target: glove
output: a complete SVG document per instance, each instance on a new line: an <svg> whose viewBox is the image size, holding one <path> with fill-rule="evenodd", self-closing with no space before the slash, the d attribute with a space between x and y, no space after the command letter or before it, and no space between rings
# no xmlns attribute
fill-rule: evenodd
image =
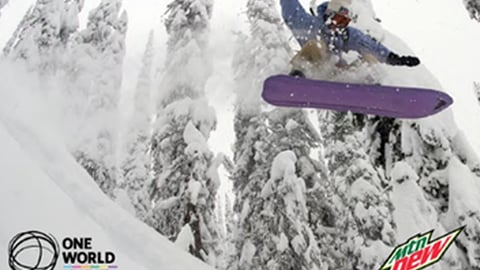
<svg viewBox="0 0 480 270"><path fill-rule="evenodd" d="M416 57L412 56L400 56L392 52L388 55L386 63L392 65L408 66L411 67L416 66L420 64L420 60Z"/></svg>

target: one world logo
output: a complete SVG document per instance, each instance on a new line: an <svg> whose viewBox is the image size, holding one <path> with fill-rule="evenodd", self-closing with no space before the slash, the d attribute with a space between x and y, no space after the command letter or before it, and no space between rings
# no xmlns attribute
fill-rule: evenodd
<svg viewBox="0 0 480 270"><path fill-rule="evenodd" d="M44 233L39 231L28 231L17 234L13 237L9 243L8 250L8 262L11 270L53 270L58 263L59 257L64 261L63 269L119 269L115 263L116 259L115 253L108 251L100 251L94 249L94 242L92 237L65 237L61 242L61 248L58 241L53 235Z"/></svg>
<svg viewBox="0 0 480 270"><path fill-rule="evenodd" d="M53 270L55 267L58 259L59 251L58 241L52 236L39 231L28 231L17 234L13 237L9 243L8 248L8 261L9 265L12 270Z"/></svg>

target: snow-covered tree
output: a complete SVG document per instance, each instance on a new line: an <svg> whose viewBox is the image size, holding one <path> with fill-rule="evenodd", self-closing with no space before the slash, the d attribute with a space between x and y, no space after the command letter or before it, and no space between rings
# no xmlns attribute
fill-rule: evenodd
<svg viewBox="0 0 480 270"><path fill-rule="evenodd" d="M469 269L478 263L475 257L478 252L476 247L478 232L478 215L472 204L460 202L453 204L451 195L452 187L452 168L457 167L454 160L460 160L462 168L468 171L463 175L468 179L475 179L479 172L479 162L465 138L455 125L451 112L447 110L435 116L416 121L335 113L328 115L322 115L320 123L330 176L336 195L331 198L335 203L333 214L342 218L337 221L339 225L349 224L348 228L335 226L339 231L332 230L333 235L345 230L344 234L339 234L340 243L333 241L332 246L338 245L339 254L347 254L353 261L353 265L346 265L347 270L356 267L360 269L377 267L397 243L403 242L413 235L433 229L440 234L457 228L468 223L471 231L459 238L444 263L439 264L440 269ZM389 68L380 65L375 67L375 73L368 74L376 81L384 83L382 75L391 75ZM345 71L335 75L339 78L328 78L334 80L353 81L361 79L356 73ZM371 2L368 0L355 2L364 13L371 9ZM368 67L360 67L364 72L371 73ZM370 17L365 14L360 14L363 18ZM373 29L371 33L376 31L381 29ZM440 89L440 85L432 88Z"/></svg>
<svg viewBox="0 0 480 270"><path fill-rule="evenodd" d="M14 60L25 60L28 67L40 73L53 73L62 65L65 48L72 33L76 31L78 27L78 15L83 5L83 1L47 0L37 0L35 4L28 10L4 49L4 54Z"/></svg>
<svg viewBox="0 0 480 270"><path fill-rule="evenodd" d="M169 37L167 43L167 57L166 55L164 74L161 84L161 91L159 99L159 104L160 108L164 107L170 103L186 97L195 98L204 96L204 85L211 73L211 61L205 50L208 44L209 32L209 21L212 13L213 3L211 0L176 0L168 4L165 22L165 26Z"/></svg>
<svg viewBox="0 0 480 270"><path fill-rule="evenodd" d="M71 61L66 71L67 77L72 84L70 91L76 97L74 101L80 108L81 122L85 124L79 128L78 139L73 143L74 153L77 159L99 185L105 193L113 197L113 192L116 187L116 169L115 152L117 137L116 117L119 95L122 79L122 66L125 53L125 42L128 20L126 11L121 12L121 0L102 0L98 6L89 13L87 27L75 36L75 42L72 46L70 55Z"/></svg>
<svg viewBox="0 0 480 270"><path fill-rule="evenodd" d="M387 184L384 176L377 171L365 149L366 134L363 123L363 117L349 113L323 112L320 118L322 134L324 138L325 156L329 161L328 166L329 175L336 195L332 199L335 203L334 214L338 217L335 222L333 235L328 236L334 238L333 244L337 251L345 257L337 267L348 269L369 269L378 268L383 262L395 245L396 237L394 229L395 225L391 212L393 208L385 189Z"/></svg>
<svg viewBox="0 0 480 270"><path fill-rule="evenodd" d="M462 171L469 170L463 174L465 178L477 178L480 174L480 163L464 135L456 126L450 112L447 111L433 117L412 121L374 117L369 118L365 123L367 135L364 148L369 155L378 173L387 180L385 190L390 194L392 203L394 207L393 213L396 226L397 241L402 242L413 234L433 229L440 234L457 228L465 224L467 219L471 229L466 237L461 235L456 242L456 246L442 265L442 269L466 269L473 265L478 265L478 260L474 254L478 254L478 250L474 247L478 242L473 235L479 235L479 213L468 203L452 203L452 198L457 201L457 197L451 197L453 179L452 168L458 169ZM406 196L415 203L405 204L404 200ZM477 190L477 186L473 185L471 190ZM404 214L409 210L409 218Z"/></svg>
<svg viewBox="0 0 480 270"><path fill-rule="evenodd" d="M152 154L154 175L155 179L151 188L152 199L155 204L149 223L162 234L172 240L178 239L183 228L188 225L193 235L194 241L189 246L189 251L197 257L215 266L218 253L217 247L219 226L214 222L215 199L219 183L215 172L218 164L215 162L213 153L209 150L207 142L210 132L216 127L216 117L213 108L209 106L205 98L204 88L211 71L211 59L207 54L206 48L209 35L209 22L212 10L213 2L209 0L175 0L168 4L165 22L166 29L169 36L165 66L159 86L159 96L152 140Z"/></svg>
<svg viewBox="0 0 480 270"><path fill-rule="evenodd" d="M7 5L9 1L7 0L0 0L0 12L2 8ZM0 14L1 16L1 12Z"/></svg>
<svg viewBox="0 0 480 270"><path fill-rule="evenodd" d="M452 194L458 186L452 181L459 181L456 176L457 171L466 179L461 181L470 181L480 176L480 164L477 156L473 152L463 133L457 129L449 112L432 118L413 122L403 121L401 136L395 140L401 140L402 155L397 158L406 162L418 176L417 184L424 192L424 196L428 200L435 210L438 217L437 221L447 230L452 230L468 223L469 228L464 235L459 237L457 245L468 260L464 261L459 257L452 261L448 269L465 269L471 266L478 266L480 261L478 259L479 250L477 249L480 223L479 212L468 200L458 202L459 198ZM469 186L469 192L480 192L476 185Z"/></svg>
<svg viewBox="0 0 480 270"><path fill-rule="evenodd" d="M296 172L302 172L296 154L292 151L282 151L282 138L285 133L276 134L281 128L278 122L273 130L267 126L265 116L251 117L245 134L239 134L242 140L237 140L235 152L235 160L237 164L237 170L233 176L236 199L234 208L238 218L237 226L234 230L234 236L237 252L230 264L230 269L262 269L266 266L275 269L319 269L321 262L321 258L314 235L308 223L307 194L306 181L298 176Z"/></svg>
<svg viewBox="0 0 480 270"><path fill-rule="evenodd" d="M214 221L215 196L220 183L210 169L213 165L216 170L213 160L213 154L209 149L207 142L210 131L214 129L216 122L215 112L204 99L194 99L186 98L169 104L163 111L162 116L157 119L152 148L155 174L155 182L151 188L155 205L150 223L155 228L161 233L170 239L176 239L181 229L188 223L195 237L195 245L189 250L198 257L214 264L215 246L219 227Z"/></svg>
<svg viewBox="0 0 480 270"><path fill-rule="evenodd" d="M236 155L237 169L233 176L236 199L234 208L238 219L234 234L236 243L237 255L233 257L230 268L235 269L263 269L266 265L274 269L319 269L322 265L322 257L316 239L309 222L310 210L307 206L309 186L314 182L315 168L307 157L302 155L302 146L294 144L296 140L307 139L309 135L304 135L299 138L292 139L300 134L295 131L307 130L301 124L292 122L300 118L293 117L289 111L279 110L270 115L271 126L266 124L265 115L250 118L249 128L244 135L237 142L235 151ZM298 158L295 153L300 153Z"/></svg>
<svg viewBox="0 0 480 270"><path fill-rule="evenodd" d="M147 188L151 185L151 157L149 153L150 145L150 117L152 113L151 94L153 60L155 55L153 45L154 39L153 30L150 34L143 57L142 66L139 74L134 101L134 109L128 127L126 137L126 156L122 164L123 176L123 185L135 209L136 216L142 220L146 220L148 212L151 210L151 204Z"/></svg>
<svg viewBox="0 0 480 270"><path fill-rule="evenodd" d="M76 76L79 73L88 73L94 79L95 87L87 88L91 104L91 110L105 109L110 110L116 108L119 96L119 90L122 80L122 65L125 52L125 39L128 23L128 19L126 11L121 12L121 0L102 0L100 4L89 13L87 27L75 36L75 42L72 55L74 59L72 76Z"/></svg>
<svg viewBox="0 0 480 270"><path fill-rule="evenodd" d="M464 231L458 236L457 246L461 252L456 252L464 255L462 256L457 256L456 260L461 260L461 265L457 269L480 269L480 211L478 207L480 203L478 195L480 191L480 187L478 179L478 175L472 175L471 170L464 162L455 157L450 161L448 170L449 172L449 202L448 211L442 222L444 226L450 229L465 226Z"/></svg>
<svg viewBox="0 0 480 270"><path fill-rule="evenodd" d="M464 3L469 13L471 18L476 20L479 21L480 21L480 1L478 0L463 0Z"/></svg>
<svg viewBox="0 0 480 270"><path fill-rule="evenodd" d="M337 193L341 198L341 202L351 211L340 214L356 224L358 232L351 231L363 238L364 246L359 246L361 268L378 264L379 257L368 257L373 246L378 250L377 255L390 252L393 244L403 242L416 233L435 229L439 234L461 227L465 214L450 209L450 187L451 181L450 169L452 160L459 159L470 171L470 177L478 177L480 165L476 156L468 145L465 138L455 125L448 111L437 116L415 121L411 121L379 117L351 116L346 118L344 114L335 113L337 119L328 117L322 117L321 123L335 123L338 130L333 132L326 126L322 127L323 137L337 142L325 141L325 150L329 163L329 172L334 178ZM441 269L462 269L476 263L473 254L464 262L462 253L475 254L474 246L476 242L474 237L458 239L457 246L442 264ZM341 188L345 184L337 185L340 178L357 179L362 185L351 184L350 188ZM478 221L475 213L470 219L471 225ZM405 205L405 197L415 203ZM474 228L470 235L478 233ZM341 166L335 167L336 159ZM367 224L368 231L361 229ZM340 209L336 209L335 213L342 213ZM372 230L381 234L371 234ZM456 218L444 219L447 216ZM380 239L382 242L371 240ZM344 219L341 224L347 223ZM338 136L343 134L344 138Z"/></svg>
<svg viewBox="0 0 480 270"><path fill-rule="evenodd" d="M268 0L262 1L247 1L247 14L250 25L250 34L240 35L237 52L233 63L236 73L236 91L238 96L236 104L234 159L237 168L232 176L236 196L234 210L238 218L234 232L234 237L237 253L231 258L230 269L262 269L266 267L274 269L320 269L322 262L316 239L309 222L310 211L308 207L310 192L318 181L322 165L310 159L310 151L320 139L307 119L306 113L301 110L278 109L268 113L263 111L260 96L263 81L269 75L287 71L289 67L288 61L293 53L288 45L288 38L281 18L276 8L276 2ZM288 173L278 173L288 167Z"/></svg>

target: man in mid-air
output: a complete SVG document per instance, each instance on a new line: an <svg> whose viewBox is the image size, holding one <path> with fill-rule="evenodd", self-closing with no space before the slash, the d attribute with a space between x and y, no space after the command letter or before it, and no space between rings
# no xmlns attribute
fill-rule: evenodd
<svg viewBox="0 0 480 270"><path fill-rule="evenodd" d="M351 0L333 0L323 3L317 7L316 14L312 14L307 13L298 0L280 0L283 18L302 48L300 52L292 60L293 69L291 75L304 77L304 72L303 68L305 62L312 64L318 63L327 57L338 56L337 66L341 67L346 66L341 56L341 52L355 51L359 53L363 61L385 63L390 65L407 66L412 67L420 64L420 60L414 56L400 56L360 30L349 25L352 20L352 15L350 9Z"/></svg>

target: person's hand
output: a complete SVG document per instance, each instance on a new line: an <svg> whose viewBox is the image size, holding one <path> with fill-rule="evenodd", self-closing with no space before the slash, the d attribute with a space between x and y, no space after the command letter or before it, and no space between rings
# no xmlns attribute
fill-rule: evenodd
<svg viewBox="0 0 480 270"><path fill-rule="evenodd" d="M388 55L386 63L392 65L408 66L411 67L416 66L420 64L420 60L417 57L413 56L400 56L392 52Z"/></svg>

